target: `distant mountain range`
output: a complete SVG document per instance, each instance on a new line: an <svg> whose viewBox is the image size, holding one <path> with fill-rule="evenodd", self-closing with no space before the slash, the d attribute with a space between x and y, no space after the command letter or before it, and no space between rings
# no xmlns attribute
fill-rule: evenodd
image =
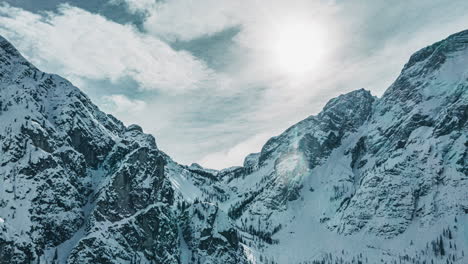
<svg viewBox="0 0 468 264"><path fill-rule="evenodd" d="M280 263L321 263L325 264L364 263L453 263L468 264L468 31L463 31L416 52L404 67L400 75L379 99L363 88L330 100L318 115L308 117L267 142L260 152L248 155L243 166L216 171L194 164L188 166L177 163L157 147L154 137L144 133L138 125L126 126L114 117L99 110L84 93L60 76L42 72L22 57L8 41L0 37L0 263L191 263L195 264Z"/></svg>

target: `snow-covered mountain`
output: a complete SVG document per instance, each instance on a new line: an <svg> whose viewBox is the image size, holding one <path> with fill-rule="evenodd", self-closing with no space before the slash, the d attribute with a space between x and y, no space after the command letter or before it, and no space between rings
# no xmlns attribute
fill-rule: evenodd
<svg viewBox="0 0 468 264"><path fill-rule="evenodd" d="M0 263L468 263L468 141L468 31L463 31L419 51L412 56L397 79L379 99L362 89L331 99L318 115L308 117L267 142L261 152L248 155L243 166L216 171L194 164L187 166L179 164L157 148L154 137L144 133L138 125L125 126L115 118L102 112L77 88L59 76L42 72L26 61L10 43L0 38Z"/></svg>
<svg viewBox="0 0 468 264"><path fill-rule="evenodd" d="M246 263L239 241L237 230L227 216L214 205L201 201L191 205L175 195L175 190L165 170L174 167L179 175L192 173L187 169L175 163L158 149L153 136L144 134L138 125L126 127L115 118L102 112L78 89L64 79L56 75L43 73L25 60L3 37L0 41L0 199L0 263L50 263L54 262L85 263L179 263L182 259L206 261L222 260L226 263ZM196 223L191 222L196 217L202 218Z"/></svg>

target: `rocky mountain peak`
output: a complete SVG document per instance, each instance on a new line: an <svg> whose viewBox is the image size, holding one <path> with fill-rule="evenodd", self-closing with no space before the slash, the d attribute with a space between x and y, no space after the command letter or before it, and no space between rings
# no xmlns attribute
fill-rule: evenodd
<svg viewBox="0 0 468 264"><path fill-rule="evenodd" d="M21 58L22 57L21 55L13 45L3 37L1 35L0 38L0 53L2 56L2 66L4 67L9 65L7 65L3 64L7 62L7 58L10 62L11 61L17 58Z"/></svg>
<svg viewBox="0 0 468 264"><path fill-rule="evenodd" d="M350 107L352 102L361 102L373 101L374 97L375 96L372 96L371 92L362 88L361 89L355 90L345 94L342 94L335 98L329 100L322 110L322 112L332 111L335 109L340 109Z"/></svg>
<svg viewBox="0 0 468 264"><path fill-rule="evenodd" d="M349 125L355 128L361 125L368 117L371 112L372 106L376 98L368 91L364 89L360 89L339 96L329 101L325 106L321 113L319 113L317 117L322 120L329 122L330 128L336 127L338 129L345 124Z"/></svg>
<svg viewBox="0 0 468 264"><path fill-rule="evenodd" d="M452 35L447 38L420 50L413 55L405 65L399 76L393 84L384 93L382 102L390 106L392 101L395 105L405 104L400 107L410 106L415 103L419 103L425 100L438 97L444 99L453 96L457 97L462 92L458 86L464 83L468 77L466 70L468 51L468 29Z"/></svg>
<svg viewBox="0 0 468 264"><path fill-rule="evenodd" d="M8 82L12 81L21 82L18 80L28 76L32 75L38 70L22 56L13 45L0 35L0 83L4 84ZM5 89L5 85L1 85L0 89Z"/></svg>
<svg viewBox="0 0 468 264"><path fill-rule="evenodd" d="M463 51L468 48L468 30L465 30L458 33L452 35L445 39L435 43L418 51L411 56L409 60L405 65L402 71L403 73L407 71L411 68L418 64L424 63L420 68L426 68L426 70L434 70L440 67L446 60L449 56L455 52Z"/></svg>

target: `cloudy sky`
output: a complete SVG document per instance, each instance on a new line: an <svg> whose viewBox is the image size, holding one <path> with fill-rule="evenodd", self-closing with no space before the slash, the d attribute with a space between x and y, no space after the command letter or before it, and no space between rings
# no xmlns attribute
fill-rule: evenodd
<svg viewBox="0 0 468 264"><path fill-rule="evenodd" d="M360 88L371 90L374 95L380 96L396 77L404 64L412 53L451 34L468 28L468 0L417 0L395 1L371 0L318 0L103 0L99 1L79 0L10 0L0 2L0 34L9 40L31 61L42 70L62 75L88 94L99 107L129 124L136 123L155 136L159 147L179 162L187 164L197 162L204 166L218 169L241 164L248 153L259 151L266 140L308 116L318 113L330 98Z"/></svg>

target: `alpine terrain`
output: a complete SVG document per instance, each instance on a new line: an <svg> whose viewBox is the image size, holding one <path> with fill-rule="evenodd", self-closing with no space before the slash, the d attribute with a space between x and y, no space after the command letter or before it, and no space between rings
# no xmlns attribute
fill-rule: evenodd
<svg viewBox="0 0 468 264"><path fill-rule="evenodd" d="M300 263L342 264L347 263L468 263L468 31L462 31L417 52L409 60L396 80L379 99L363 88L330 100L319 114L308 117L267 142L260 152L247 155L242 167L233 167L218 171L204 168L197 164L188 166L177 163L158 148L154 137L137 125L126 126L114 117L99 110L83 92L59 76L42 72L30 63L6 40L0 37L0 263L191 263L195 264Z"/></svg>

